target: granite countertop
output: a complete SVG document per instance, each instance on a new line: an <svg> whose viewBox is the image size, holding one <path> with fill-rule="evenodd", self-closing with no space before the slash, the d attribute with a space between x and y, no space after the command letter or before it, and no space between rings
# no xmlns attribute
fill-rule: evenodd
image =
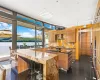
<svg viewBox="0 0 100 80"><path fill-rule="evenodd" d="M17 51L17 55L19 55L19 56L27 58L31 60L36 61L40 63L45 64L47 60L51 59L57 56L56 54L51 54L47 52L39 51L38 51L34 49L35 50L31 49L18 49Z"/></svg>

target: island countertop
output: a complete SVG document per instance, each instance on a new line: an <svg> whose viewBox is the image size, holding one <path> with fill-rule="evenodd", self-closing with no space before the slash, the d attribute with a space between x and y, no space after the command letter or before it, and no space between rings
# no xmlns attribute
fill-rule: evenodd
<svg viewBox="0 0 100 80"><path fill-rule="evenodd" d="M17 55L21 56L28 59L35 61L42 64L46 64L46 60L47 62L48 60L53 58L57 56L57 54L54 54L42 51L38 51L34 49L18 49L17 51Z"/></svg>

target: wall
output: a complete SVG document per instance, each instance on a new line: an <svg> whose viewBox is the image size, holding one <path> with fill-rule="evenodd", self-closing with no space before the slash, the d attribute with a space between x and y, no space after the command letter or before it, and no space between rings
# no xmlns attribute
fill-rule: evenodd
<svg viewBox="0 0 100 80"><path fill-rule="evenodd" d="M93 28L93 63L96 70L97 78L100 79L100 23L98 23L94 25Z"/></svg>

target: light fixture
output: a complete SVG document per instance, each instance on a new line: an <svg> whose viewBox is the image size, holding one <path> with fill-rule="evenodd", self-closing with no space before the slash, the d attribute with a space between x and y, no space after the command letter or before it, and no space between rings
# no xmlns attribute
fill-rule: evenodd
<svg viewBox="0 0 100 80"><path fill-rule="evenodd" d="M52 14L45 10L41 12L40 15L43 19L50 19L52 16Z"/></svg>

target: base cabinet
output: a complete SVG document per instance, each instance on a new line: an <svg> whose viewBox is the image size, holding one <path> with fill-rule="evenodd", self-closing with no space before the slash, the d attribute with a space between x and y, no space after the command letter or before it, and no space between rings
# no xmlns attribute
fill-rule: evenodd
<svg viewBox="0 0 100 80"><path fill-rule="evenodd" d="M62 53L58 56L59 60L59 68L64 68L62 69L67 70L71 67L72 59L72 51L71 54L64 54Z"/></svg>

